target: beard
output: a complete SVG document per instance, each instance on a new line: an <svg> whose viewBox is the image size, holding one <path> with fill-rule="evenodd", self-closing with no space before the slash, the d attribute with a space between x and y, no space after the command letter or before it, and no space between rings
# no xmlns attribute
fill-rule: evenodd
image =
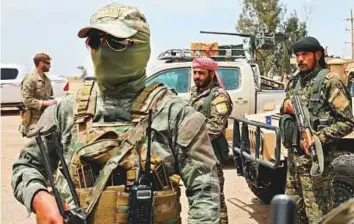
<svg viewBox="0 0 354 224"><path fill-rule="evenodd" d="M49 67L45 66L44 68L43 66L43 72L48 72L49 71Z"/></svg>
<svg viewBox="0 0 354 224"><path fill-rule="evenodd" d="M194 84L198 87L196 88L203 89L210 85L210 84L212 80L213 79L209 76L203 80L198 79L193 81L196 83Z"/></svg>
<svg viewBox="0 0 354 224"><path fill-rule="evenodd" d="M300 74L307 74L313 71L318 65L318 61L314 58L313 60L312 67L311 67L306 63L304 61L300 61L298 64L298 66L300 70Z"/></svg>

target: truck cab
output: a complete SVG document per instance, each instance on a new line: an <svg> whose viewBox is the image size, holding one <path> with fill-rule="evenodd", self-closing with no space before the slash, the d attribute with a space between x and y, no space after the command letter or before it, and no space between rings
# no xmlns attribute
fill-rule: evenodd
<svg viewBox="0 0 354 224"><path fill-rule="evenodd" d="M274 110L281 103L285 97L284 89L281 83L276 83L275 87L267 89L263 88L264 80L260 78L256 65L248 62L245 58L237 56L220 54L211 56L218 64L219 67L217 72L232 100L234 106L231 116L246 116L244 115ZM171 49L160 54L159 59L163 63L148 72L147 85L156 82L160 82L177 92L179 96L188 101L190 97L190 90L195 84L192 75L192 61L195 55L191 54L191 50L187 49ZM267 80L271 83L273 80Z"/></svg>

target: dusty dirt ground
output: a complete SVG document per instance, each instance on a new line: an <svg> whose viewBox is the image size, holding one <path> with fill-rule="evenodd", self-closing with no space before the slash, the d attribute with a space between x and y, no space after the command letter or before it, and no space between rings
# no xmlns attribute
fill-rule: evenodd
<svg viewBox="0 0 354 224"><path fill-rule="evenodd" d="M1 114L1 223L8 224L16 223L31 224L36 223L34 213L28 218L26 208L14 198L11 187L11 183L12 163L18 158L20 151L29 141L27 138L22 138L18 130L20 119L18 111L11 109L2 109ZM225 182L225 194L229 217L229 223L234 224L253 224L255 223L264 224L268 223L269 206L265 205L258 199L254 196L247 186L244 178L238 177L235 169L232 163L230 165L224 168ZM182 208L182 222L187 223L188 204L187 199L183 194L184 190L183 188L181 200ZM74 80L70 84L70 92L75 93L79 86L80 81Z"/></svg>

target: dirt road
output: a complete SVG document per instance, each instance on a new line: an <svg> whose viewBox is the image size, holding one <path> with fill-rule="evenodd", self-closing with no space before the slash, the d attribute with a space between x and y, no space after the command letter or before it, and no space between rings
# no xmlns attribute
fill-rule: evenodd
<svg viewBox="0 0 354 224"><path fill-rule="evenodd" d="M19 112L12 110L1 110L1 223L6 224L18 223L25 224L36 224L34 214L27 218L27 213L25 207L16 200L13 195L10 183L11 179L12 167L13 162L17 159L21 149L30 141L26 138L22 138L17 129L20 121ZM226 196L230 223L234 224L252 224L256 223L263 224L267 224L268 210L268 206L264 204L253 195L248 188L246 183L243 178L238 177L232 163L224 169L225 179L225 194ZM182 189L182 195L181 199L182 207L182 217L183 223L187 223L188 202L183 193L185 189ZM76 90L78 86L72 85L71 86L72 91Z"/></svg>

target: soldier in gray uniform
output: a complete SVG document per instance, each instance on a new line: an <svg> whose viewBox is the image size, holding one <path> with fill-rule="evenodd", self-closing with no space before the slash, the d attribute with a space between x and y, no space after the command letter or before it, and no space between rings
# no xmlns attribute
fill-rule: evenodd
<svg viewBox="0 0 354 224"><path fill-rule="evenodd" d="M193 78L196 86L192 88L190 101L192 106L198 111L204 114L207 119L207 130L213 146L214 152L219 161L217 167L220 183L220 200L221 210L220 223L224 224L228 223L227 207L225 202L224 187L224 177L220 162L221 163L226 163L228 159L229 147L224 134L228 124L228 118L232 111L232 102L228 93L222 86L221 81L216 73L218 65L213 59L206 57L201 57L199 58L195 58L192 65L193 69Z"/></svg>
<svg viewBox="0 0 354 224"><path fill-rule="evenodd" d="M208 137L205 117L161 84L155 84L145 87L146 76L145 69L150 56L150 31L146 18L137 8L117 3L111 3L101 8L91 17L90 25L80 30L78 36L85 39L92 57L97 85L92 80L85 83L76 96L68 95L56 105L47 108L37 125L37 128L55 126L55 132L59 135L63 153L71 172L82 205L88 214L90 223L127 223L128 193L124 189L136 178L137 153L141 153L141 160L144 161L143 152L146 144L146 137L135 129L145 124L148 109L152 109L152 156L158 165L163 161L167 175L173 184L174 190L169 188L157 191L155 196L162 198L154 202L154 213L155 221L161 223L180 223L180 206L176 201L178 197L178 177L180 176L185 186L189 204L188 223L219 223L220 214L219 181L216 168L217 161ZM15 197L31 212L36 213L38 223L62 223L54 197L49 193L46 184L46 174L43 167L43 159L38 147L32 142L22 150L19 158L13 165L12 185ZM107 189L87 197L85 193L90 192L87 183L82 183L77 170L86 168L79 164L84 163L92 168L105 167L105 160L123 154L116 170L111 174L118 177L118 181L102 172L98 172L97 182L109 178L113 181L107 181ZM72 201L68 193L68 187L58 171L57 181L61 195L66 199L66 203L69 207ZM53 142L45 140L52 167L58 167L58 160L55 154ZM123 152L121 147L131 144L140 150ZM128 139L136 135L143 135L139 139L132 142ZM87 202L87 198L100 197L100 200Z"/></svg>

